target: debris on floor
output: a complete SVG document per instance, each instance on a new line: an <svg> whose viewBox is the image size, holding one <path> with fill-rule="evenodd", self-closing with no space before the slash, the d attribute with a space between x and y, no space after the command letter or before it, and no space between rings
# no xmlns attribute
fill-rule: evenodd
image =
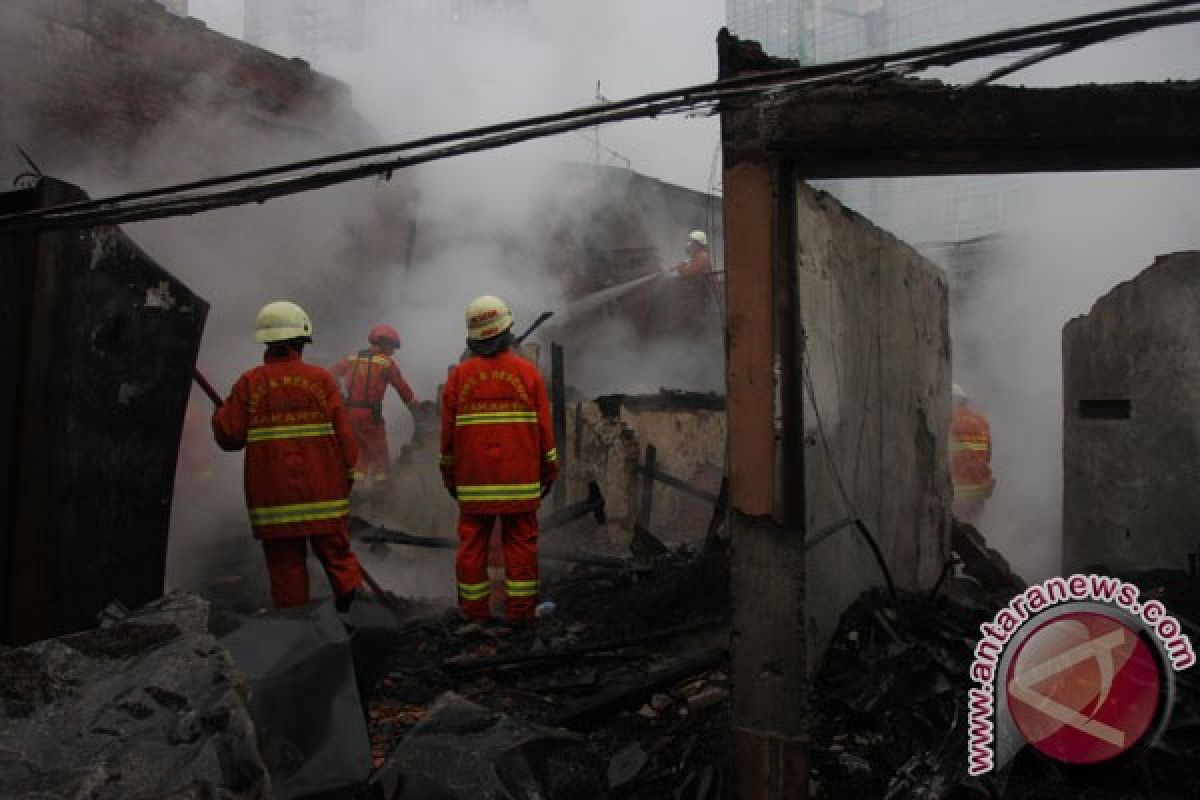
<svg viewBox="0 0 1200 800"><path fill-rule="evenodd" d="M1007 800L1048 800L1065 797L1110 800L1193 798L1200 781L1200 689L1186 674L1178 675L1173 717L1158 743L1127 758L1078 770L1051 760L1026 745L1011 763L982 778L967 777L967 695L970 666L981 623L991 619L997 608L963 605L939 595L900 593L894 600L878 590L862 594L843 615L815 684L817 711L811 754L816 797L831 800L926 798L1003 798ZM1183 573L1129 576L1151 597L1158 597L1183 619L1199 617L1197 581Z"/></svg>
<svg viewBox="0 0 1200 800"><path fill-rule="evenodd" d="M218 797L227 800L256 800L274 797L264 760L260 757L244 684L226 649L207 630L208 604L196 596L169 595L128 617L117 607L108 608L106 627L14 648L0 648L0 748L6 765L0 772L0 796L117 800L134 797Z"/></svg>
<svg viewBox="0 0 1200 800"><path fill-rule="evenodd" d="M1026 582L1012 570L1004 556L989 546L982 534L971 524L955 518L952 525L952 549L960 560L964 572L974 584L978 601L988 605L1001 605L1026 588Z"/></svg>
<svg viewBox="0 0 1200 800"><path fill-rule="evenodd" d="M369 701L374 758L385 761L376 778L380 798L404 798L402 774L438 797L476 796L569 798L717 798L727 778L729 699L727 559L716 552L710 555L663 554L649 570L581 564L542 588L556 606L553 615L539 621L536 629L465 625L455 610L409 624L393 653L388 672ZM421 769L422 759L470 751L468 778L460 785L443 785L446 770ZM514 762L498 758L502 741L519 742ZM455 720L448 730L444 721L448 714Z"/></svg>
<svg viewBox="0 0 1200 800"><path fill-rule="evenodd" d="M555 798L582 800L607 796L599 759L587 749L584 737L492 711L449 691L439 696L395 749L372 782L390 800L435 796L465 800L478 797Z"/></svg>
<svg viewBox="0 0 1200 800"><path fill-rule="evenodd" d="M366 780L372 768L370 748L356 674L356 659L350 635L329 600L304 609L251 615L219 614L220 641L244 676L249 689L248 706L256 726L260 748L272 778L273 796L282 800L356 787Z"/></svg>

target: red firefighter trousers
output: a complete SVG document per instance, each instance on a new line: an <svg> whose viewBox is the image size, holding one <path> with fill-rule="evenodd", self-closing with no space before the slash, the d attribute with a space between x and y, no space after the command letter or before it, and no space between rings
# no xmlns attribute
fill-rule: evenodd
<svg viewBox="0 0 1200 800"><path fill-rule="evenodd" d="M355 408L351 407L347 412L355 440L359 447L359 459L355 468L355 480L384 480L388 477L389 463L389 454L386 424L382 419L376 419L371 409Z"/></svg>
<svg viewBox="0 0 1200 800"><path fill-rule="evenodd" d="M500 522L505 567L506 613L509 622L525 622L534 620L538 589L537 541L538 525L536 511L500 514L478 514L460 513L458 528L459 540L456 562L459 604L464 616L479 621L490 619L490 587L488 571L489 538L496 519Z"/></svg>
<svg viewBox="0 0 1200 800"><path fill-rule="evenodd" d="M362 582L360 566L351 548L347 533L342 531L337 533L305 537L293 537L262 540L270 581L272 599L275 607L280 609L304 606L309 602L309 581L307 567L307 552L309 544L323 567L335 596L340 597L357 588Z"/></svg>

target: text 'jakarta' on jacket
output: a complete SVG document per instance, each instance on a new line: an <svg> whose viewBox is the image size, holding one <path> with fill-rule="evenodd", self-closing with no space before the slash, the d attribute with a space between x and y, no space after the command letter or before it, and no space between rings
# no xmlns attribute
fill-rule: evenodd
<svg viewBox="0 0 1200 800"><path fill-rule="evenodd" d="M455 492L463 512L488 514L531 511L539 508L541 484L557 479L558 461L545 382L534 365L509 349L490 357L472 356L454 368L447 380L442 399L441 442L441 469L446 486Z"/></svg>
<svg viewBox="0 0 1200 800"><path fill-rule="evenodd" d="M214 413L213 428L218 444L225 450L245 449L245 492L250 520L256 536L264 539L322 535L343 530L348 513L349 475L359 455L335 381L325 368L303 362L298 354L265 357L265 363L245 373L237 381L228 400Z"/></svg>

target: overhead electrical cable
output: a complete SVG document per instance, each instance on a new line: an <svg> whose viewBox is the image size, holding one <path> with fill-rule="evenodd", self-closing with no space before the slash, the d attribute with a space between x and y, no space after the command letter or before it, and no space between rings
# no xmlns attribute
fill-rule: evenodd
<svg viewBox="0 0 1200 800"><path fill-rule="evenodd" d="M900 52L825 64L773 70L581 108L196 181L0 216L0 232L110 225L182 215L252 203L377 176L390 177L395 171L442 159L474 153L615 122L718 107L723 102L774 93L792 92L839 84L906 75L986 57L1043 49L971 84L976 86L1034 63L1104 41L1153 29L1200 21L1200 7L1200 0L1164 0L1154 3L1014 29Z"/></svg>

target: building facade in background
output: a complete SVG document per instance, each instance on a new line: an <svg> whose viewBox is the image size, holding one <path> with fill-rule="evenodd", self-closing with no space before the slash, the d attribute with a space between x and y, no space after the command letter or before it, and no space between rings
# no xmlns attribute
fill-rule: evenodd
<svg viewBox="0 0 1200 800"><path fill-rule="evenodd" d="M518 21L529 14L529 0L245 0L245 37L247 41L282 55L302 58L313 64L319 64L325 59L340 52L354 52L362 49L367 41L389 36L398 29L416 27L443 34L462 26L475 25L501 19Z"/></svg>
<svg viewBox="0 0 1200 800"><path fill-rule="evenodd" d="M246 41L280 55L302 58L310 63L317 63L329 50L355 50L362 47L366 26L366 0L340 0L336 4L324 0L245 0L244 34Z"/></svg>

